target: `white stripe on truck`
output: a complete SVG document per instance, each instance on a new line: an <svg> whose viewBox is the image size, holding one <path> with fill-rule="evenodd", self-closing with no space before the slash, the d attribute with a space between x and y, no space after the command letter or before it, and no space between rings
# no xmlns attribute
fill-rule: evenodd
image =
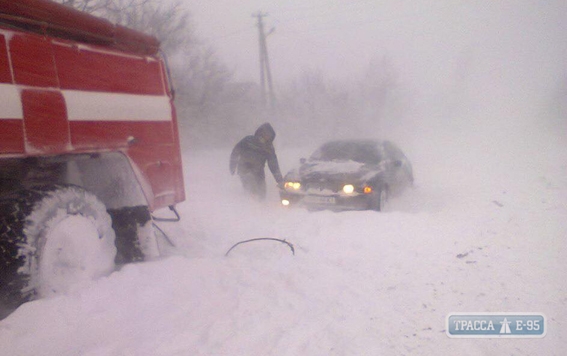
<svg viewBox="0 0 567 356"><path fill-rule="evenodd" d="M19 91L15 86L8 84L0 84L0 119L23 119L23 111L21 99Z"/></svg>
<svg viewBox="0 0 567 356"><path fill-rule="evenodd" d="M143 95L79 91L71 90L63 90L62 94L65 100L69 121L172 121L172 110L169 97L165 96ZM9 84L0 84L0 119L23 119L23 110L19 87Z"/></svg>
<svg viewBox="0 0 567 356"><path fill-rule="evenodd" d="M68 118L69 121L172 121L172 110L169 97L165 96L141 95L113 93L91 92L84 91L64 90L62 93L66 102Z"/></svg>

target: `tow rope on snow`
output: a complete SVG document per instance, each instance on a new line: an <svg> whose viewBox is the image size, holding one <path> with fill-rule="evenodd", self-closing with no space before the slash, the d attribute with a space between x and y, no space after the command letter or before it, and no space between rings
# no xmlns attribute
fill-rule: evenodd
<svg viewBox="0 0 567 356"><path fill-rule="evenodd" d="M225 254L225 256L229 256L227 255L238 245L254 241L268 240L280 242L287 245L290 249L293 255L295 255L295 250L293 244L292 244L287 241L283 239L273 238L256 238L252 239L241 241L233 245Z"/></svg>

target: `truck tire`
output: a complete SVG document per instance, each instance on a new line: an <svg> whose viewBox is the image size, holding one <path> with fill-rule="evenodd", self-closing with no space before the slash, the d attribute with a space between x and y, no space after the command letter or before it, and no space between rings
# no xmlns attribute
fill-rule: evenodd
<svg viewBox="0 0 567 356"><path fill-rule="evenodd" d="M104 204L92 194L77 186L59 185L50 185L17 192L0 202L0 308L6 313L27 301L68 291L73 285L92 280L111 273L115 268L115 234L112 228L112 222Z"/></svg>

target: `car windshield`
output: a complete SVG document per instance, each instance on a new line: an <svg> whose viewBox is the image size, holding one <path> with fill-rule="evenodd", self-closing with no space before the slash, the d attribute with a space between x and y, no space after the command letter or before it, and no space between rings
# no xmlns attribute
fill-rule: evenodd
<svg viewBox="0 0 567 356"><path fill-rule="evenodd" d="M345 141L333 141L325 144L315 151L310 158L311 160L330 161L345 161L350 160L367 164L377 164L382 160L382 156L378 148L378 144L376 142L366 141L361 142Z"/></svg>

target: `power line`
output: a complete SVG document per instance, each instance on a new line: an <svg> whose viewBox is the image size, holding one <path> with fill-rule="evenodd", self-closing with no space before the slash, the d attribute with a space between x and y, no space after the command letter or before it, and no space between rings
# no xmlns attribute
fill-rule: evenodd
<svg viewBox="0 0 567 356"><path fill-rule="evenodd" d="M352 21L348 20L340 23L334 23L329 26L320 26L315 28L311 28L303 30L293 30L290 32L299 33L309 33L322 32L340 29L351 29L360 27L369 24L378 24L383 25L389 23L401 21L406 18L414 17L419 14L421 16L426 16L421 9L411 9L412 13L402 14L395 16L387 16L375 15L371 13L365 13L367 19L361 19L357 21ZM307 15L296 17L288 21L281 21L276 18L274 19L282 26L289 28L297 27L297 22L304 20L310 20L324 17L324 14L329 12L333 8L327 8L324 11L314 15ZM442 10L456 5L449 3L443 6L432 8L428 8L428 10ZM373 3L375 2L360 1L352 3L348 3L349 6L345 6L342 8L355 8L352 5L364 3ZM340 17L345 17L343 12Z"/></svg>
<svg viewBox="0 0 567 356"><path fill-rule="evenodd" d="M306 6L302 7L288 8L279 9L278 12L280 14L291 13L295 13L299 12L304 13L313 10L317 11L318 14L323 14L331 10L345 9L352 8L356 5L362 4L375 3L375 0L361 0L357 1L353 1L337 3L329 5L325 4L323 9L322 5ZM303 19L309 17L309 16L298 17L294 16L294 20L298 20Z"/></svg>
<svg viewBox="0 0 567 356"><path fill-rule="evenodd" d="M382 25L396 21L400 21L406 18L415 16L417 13L408 14L397 16L371 16L358 21L348 21L340 23L335 23L329 26L324 25L314 28L302 30L292 29L297 26L297 22L322 18L331 10L344 9L356 9L355 5L366 4L375 4L374 1L363 0L359 1L339 4L335 4L322 10L315 14L311 14L300 16L294 16L289 20L281 20L277 17L271 16L273 20L281 26L287 28L287 32L292 32L297 34L308 33L317 33L340 29L354 29L369 24L380 24ZM216 42L234 37L240 35L253 29L253 26L247 26L234 31L208 39L210 42ZM289 12L315 10L321 9L321 6L311 6L309 7L301 7L285 9L278 11L282 13ZM438 9L442 9L455 5L453 4L448 4Z"/></svg>
<svg viewBox="0 0 567 356"><path fill-rule="evenodd" d="M324 10L320 11L318 15L307 15L298 17L294 16L292 20L288 21L281 21L273 17L275 21L280 23L283 25L288 25L292 21L300 21L306 19L311 19L325 16L324 14L333 9L348 8L352 8L353 5L368 3L372 3L372 0L360 0L362 1L350 2L347 4L336 4L330 7L326 7ZM253 29L253 26L247 26L236 30L208 39L210 42L215 42L236 36ZM294 12L299 11L320 10L320 6L312 6L308 7L303 7L285 9L277 12Z"/></svg>
<svg viewBox="0 0 567 356"><path fill-rule="evenodd" d="M220 40L224 40L225 39L234 37L248 31L252 30L255 26L248 26L244 27L226 34L217 36L212 38L207 39L212 42L216 42Z"/></svg>

